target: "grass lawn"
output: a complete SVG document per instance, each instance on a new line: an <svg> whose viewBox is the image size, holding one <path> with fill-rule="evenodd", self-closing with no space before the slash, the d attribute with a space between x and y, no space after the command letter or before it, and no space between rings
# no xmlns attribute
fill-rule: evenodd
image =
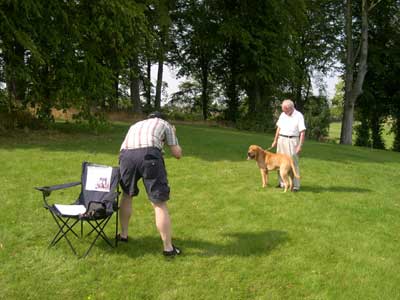
<svg viewBox="0 0 400 300"><path fill-rule="evenodd" d="M162 257L160 240L154 224L153 212L142 187L140 195L134 201L134 217L130 220L130 242L112 250L104 241L98 241L86 259L76 259L64 240L49 250L47 246L56 230L53 219L42 206L41 194L34 187L75 181L79 180L81 164L84 160L104 164L117 165L119 146L130 124L117 123L107 132L95 135L71 125L60 124L58 130L14 134L0 137L0 176L2 183L0 198L0 299L240 299L399 299L400 275L399 269L400 255L400 153L309 141L305 144L300 162L303 189L298 193L283 193L276 187L276 173L270 174L270 183L266 189L261 188L261 178L254 161L245 160L249 144L258 144L264 147L271 145L273 136L225 129L191 125L177 125L177 133L185 155L181 160L172 159L167 150L166 161L172 193L169 207L173 223L174 243L184 251L183 255L172 260ZM59 202L69 203L79 191L72 189L51 195ZM112 236L115 218L106 231ZM78 239L70 237L76 246Z"/></svg>

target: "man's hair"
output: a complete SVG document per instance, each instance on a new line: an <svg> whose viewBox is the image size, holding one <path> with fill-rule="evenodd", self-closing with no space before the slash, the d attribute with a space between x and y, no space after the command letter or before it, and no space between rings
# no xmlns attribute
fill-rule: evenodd
<svg viewBox="0 0 400 300"><path fill-rule="evenodd" d="M164 114L158 111L153 111L155 112L151 112L147 117L148 119L153 118L158 118L166 120L166 118Z"/></svg>
<svg viewBox="0 0 400 300"><path fill-rule="evenodd" d="M294 104L292 100L288 99L284 99L286 100L283 100L282 105L282 107L285 106L289 108L294 108Z"/></svg>

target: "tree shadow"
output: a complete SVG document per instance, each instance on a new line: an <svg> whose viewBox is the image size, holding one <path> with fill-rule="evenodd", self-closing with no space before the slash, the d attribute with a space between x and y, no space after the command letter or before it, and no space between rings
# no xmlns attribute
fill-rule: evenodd
<svg viewBox="0 0 400 300"><path fill-rule="evenodd" d="M400 162L400 157L398 153L392 151L363 147L348 145L332 144L313 141L306 142L313 147L305 147L301 154L301 159L319 160L329 162L337 162L345 164L358 163L366 163L370 164L374 163L378 164L388 162Z"/></svg>
<svg viewBox="0 0 400 300"><path fill-rule="evenodd" d="M58 124L58 129L51 131L31 132L27 134L23 132L9 137L0 136L0 149L10 150L19 149L32 149L37 148L53 152L66 151L94 154L101 153L115 155L115 161L117 159L120 147L125 135L129 128L130 124L113 123L110 128L103 132L96 134L72 124ZM274 139L272 134L241 131L235 129L193 125L178 125L177 134L185 157L192 157L211 162L224 160L234 162L245 161L247 157L247 151L250 144L257 144L266 149ZM389 161L400 161L400 156L396 153L385 151L385 155L379 155L378 151L360 147L355 147L307 141L309 147L305 147L301 155L301 159L332 161L343 163L363 162L374 163L380 163ZM166 149L166 158L170 157L169 151ZM372 151L375 155L371 156Z"/></svg>
<svg viewBox="0 0 400 300"><path fill-rule="evenodd" d="M301 188L301 192L320 193L332 192L339 193L366 193L371 192L374 190L363 188L354 187L348 186L318 186L314 185L310 186L306 185L302 185Z"/></svg>
<svg viewBox="0 0 400 300"><path fill-rule="evenodd" d="M227 244L211 242L206 240L174 238L174 243L181 248L185 256L197 256L201 257L224 256L241 256L243 257L268 255L281 244L283 244L288 241L288 235L286 231L273 230L260 232L240 232L223 234L223 240L230 240ZM132 257L140 257L149 254L159 255L161 241L159 237L153 236L147 236L138 238L130 238L128 243L120 244L115 250L117 254L123 254Z"/></svg>
<svg viewBox="0 0 400 300"><path fill-rule="evenodd" d="M58 124L54 130L31 131L28 134L20 130L12 132L7 136L0 136L0 149L10 150L21 149L40 149L53 152L80 152L90 154L98 154L98 153L115 155L117 160L121 144L131 124L124 124L116 123L106 130L96 134L87 129L82 128L75 124ZM221 160L232 161L242 161L246 160L248 146L254 142L256 136L263 137L259 134L248 132L244 132L232 129L194 125L179 125L177 134L184 153L184 157L195 157L207 161L217 161ZM166 158L170 157L169 149L166 147Z"/></svg>

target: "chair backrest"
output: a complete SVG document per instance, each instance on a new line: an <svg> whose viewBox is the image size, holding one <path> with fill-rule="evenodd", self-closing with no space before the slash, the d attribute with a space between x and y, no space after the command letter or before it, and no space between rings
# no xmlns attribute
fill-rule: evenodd
<svg viewBox="0 0 400 300"><path fill-rule="evenodd" d="M113 213L116 209L117 205L116 205L118 197L118 188L120 177L119 168L96 164L95 163L83 162L82 165L81 192L76 203L83 205L88 209L92 203L103 203L106 210L106 214L109 215Z"/></svg>

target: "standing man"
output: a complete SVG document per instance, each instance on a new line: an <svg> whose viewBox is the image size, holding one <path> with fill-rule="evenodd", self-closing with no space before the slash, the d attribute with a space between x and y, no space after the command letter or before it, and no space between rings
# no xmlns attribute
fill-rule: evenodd
<svg viewBox="0 0 400 300"><path fill-rule="evenodd" d="M294 108L294 104L291 100L287 99L282 102L282 112L276 124L277 127L274 140L271 146L273 149L277 144L277 153L283 153L292 157L297 172L300 176L299 167L299 155L301 151L304 141L306 126L305 128L304 118L302 114ZM300 180L294 177L293 184L293 191L296 192L300 190ZM283 187L283 183L278 173L279 183L279 187Z"/></svg>
<svg viewBox="0 0 400 300"><path fill-rule="evenodd" d="M128 242L128 228L129 222L132 212L132 197L138 195L139 191L137 181L142 178L149 199L155 211L155 222L163 243L163 256L173 256L181 254L181 250L172 244L172 235L171 222L166 201L169 200L170 189L168 184L166 168L162 154L163 146L165 142L170 148L172 154L176 159L180 159L182 155L182 150L178 143L175 131L175 127L165 121L160 112L153 112L145 120L137 122L131 126L121 146L119 160L120 164L121 182L120 182L123 193L120 210L120 217L121 233L116 237L120 242Z"/></svg>

